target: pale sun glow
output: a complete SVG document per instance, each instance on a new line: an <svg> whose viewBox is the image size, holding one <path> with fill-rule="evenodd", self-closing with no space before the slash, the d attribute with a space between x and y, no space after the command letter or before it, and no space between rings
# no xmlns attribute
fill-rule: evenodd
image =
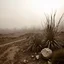
<svg viewBox="0 0 64 64"><path fill-rule="evenodd" d="M44 21L44 22L43 23L45 26L45 22L44 24L46 18L45 15L45 14L50 16L52 13L52 15L56 12L54 11L58 12L56 14L56 19L60 18L61 14L63 14L64 12L64 0L0 0L0 28L11 28L9 29L16 28L22 28L27 27L28 28L33 27L37 27L41 26L41 21Z"/></svg>
<svg viewBox="0 0 64 64"><path fill-rule="evenodd" d="M33 11L37 11L35 12L39 11L37 12L42 13L44 10L44 13L52 13L50 12L55 11L60 8L61 5L60 4L59 0L32 0L32 5Z"/></svg>

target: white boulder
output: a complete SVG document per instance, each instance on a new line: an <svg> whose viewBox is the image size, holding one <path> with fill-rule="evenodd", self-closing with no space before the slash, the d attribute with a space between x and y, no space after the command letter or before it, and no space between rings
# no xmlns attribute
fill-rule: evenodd
<svg viewBox="0 0 64 64"><path fill-rule="evenodd" d="M52 55L52 50L48 48L45 48L41 50L41 55L42 53L43 57L48 58Z"/></svg>

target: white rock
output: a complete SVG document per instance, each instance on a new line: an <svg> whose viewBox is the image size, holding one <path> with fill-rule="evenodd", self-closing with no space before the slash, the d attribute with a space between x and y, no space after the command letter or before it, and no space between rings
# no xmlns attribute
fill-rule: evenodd
<svg viewBox="0 0 64 64"><path fill-rule="evenodd" d="M51 56L52 52L52 50L48 48L45 48L41 50L41 55L42 53L43 57L47 58Z"/></svg>
<svg viewBox="0 0 64 64"><path fill-rule="evenodd" d="M28 63L28 60L26 59L23 60L24 63Z"/></svg>
<svg viewBox="0 0 64 64"><path fill-rule="evenodd" d="M39 55L36 55L36 59L39 59Z"/></svg>
<svg viewBox="0 0 64 64"><path fill-rule="evenodd" d="M48 64L52 64L49 60L48 63Z"/></svg>
<svg viewBox="0 0 64 64"><path fill-rule="evenodd" d="M34 55L31 55L32 58L34 58Z"/></svg>
<svg viewBox="0 0 64 64"><path fill-rule="evenodd" d="M25 58L23 62L26 63L26 59Z"/></svg>

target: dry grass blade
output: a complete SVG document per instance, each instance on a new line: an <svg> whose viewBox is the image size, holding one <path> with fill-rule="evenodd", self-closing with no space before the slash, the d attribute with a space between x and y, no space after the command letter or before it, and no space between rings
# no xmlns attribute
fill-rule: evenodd
<svg viewBox="0 0 64 64"><path fill-rule="evenodd" d="M64 15L64 13L63 13L59 20L57 25L56 28L58 31L58 28L62 19Z"/></svg>

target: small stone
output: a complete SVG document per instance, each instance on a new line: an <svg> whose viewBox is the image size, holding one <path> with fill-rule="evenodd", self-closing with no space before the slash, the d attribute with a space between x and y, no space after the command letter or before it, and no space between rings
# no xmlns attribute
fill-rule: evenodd
<svg viewBox="0 0 64 64"><path fill-rule="evenodd" d="M26 63L26 59L25 58L23 62Z"/></svg>
<svg viewBox="0 0 64 64"><path fill-rule="evenodd" d="M24 59L23 62L24 64L28 63L28 60Z"/></svg>
<svg viewBox="0 0 64 64"><path fill-rule="evenodd" d="M38 60L39 59L39 55L36 55L36 59Z"/></svg>
<svg viewBox="0 0 64 64"><path fill-rule="evenodd" d="M52 64L49 60L48 63L48 64Z"/></svg>
<svg viewBox="0 0 64 64"><path fill-rule="evenodd" d="M34 55L31 55L32 58L34 58Z"/></svg>
<svg viewBox="0 0 64 64"><path fill-rule="evenodd" d="M24 59L23 61L25 64L28 63L28 60Z"/></svg>

